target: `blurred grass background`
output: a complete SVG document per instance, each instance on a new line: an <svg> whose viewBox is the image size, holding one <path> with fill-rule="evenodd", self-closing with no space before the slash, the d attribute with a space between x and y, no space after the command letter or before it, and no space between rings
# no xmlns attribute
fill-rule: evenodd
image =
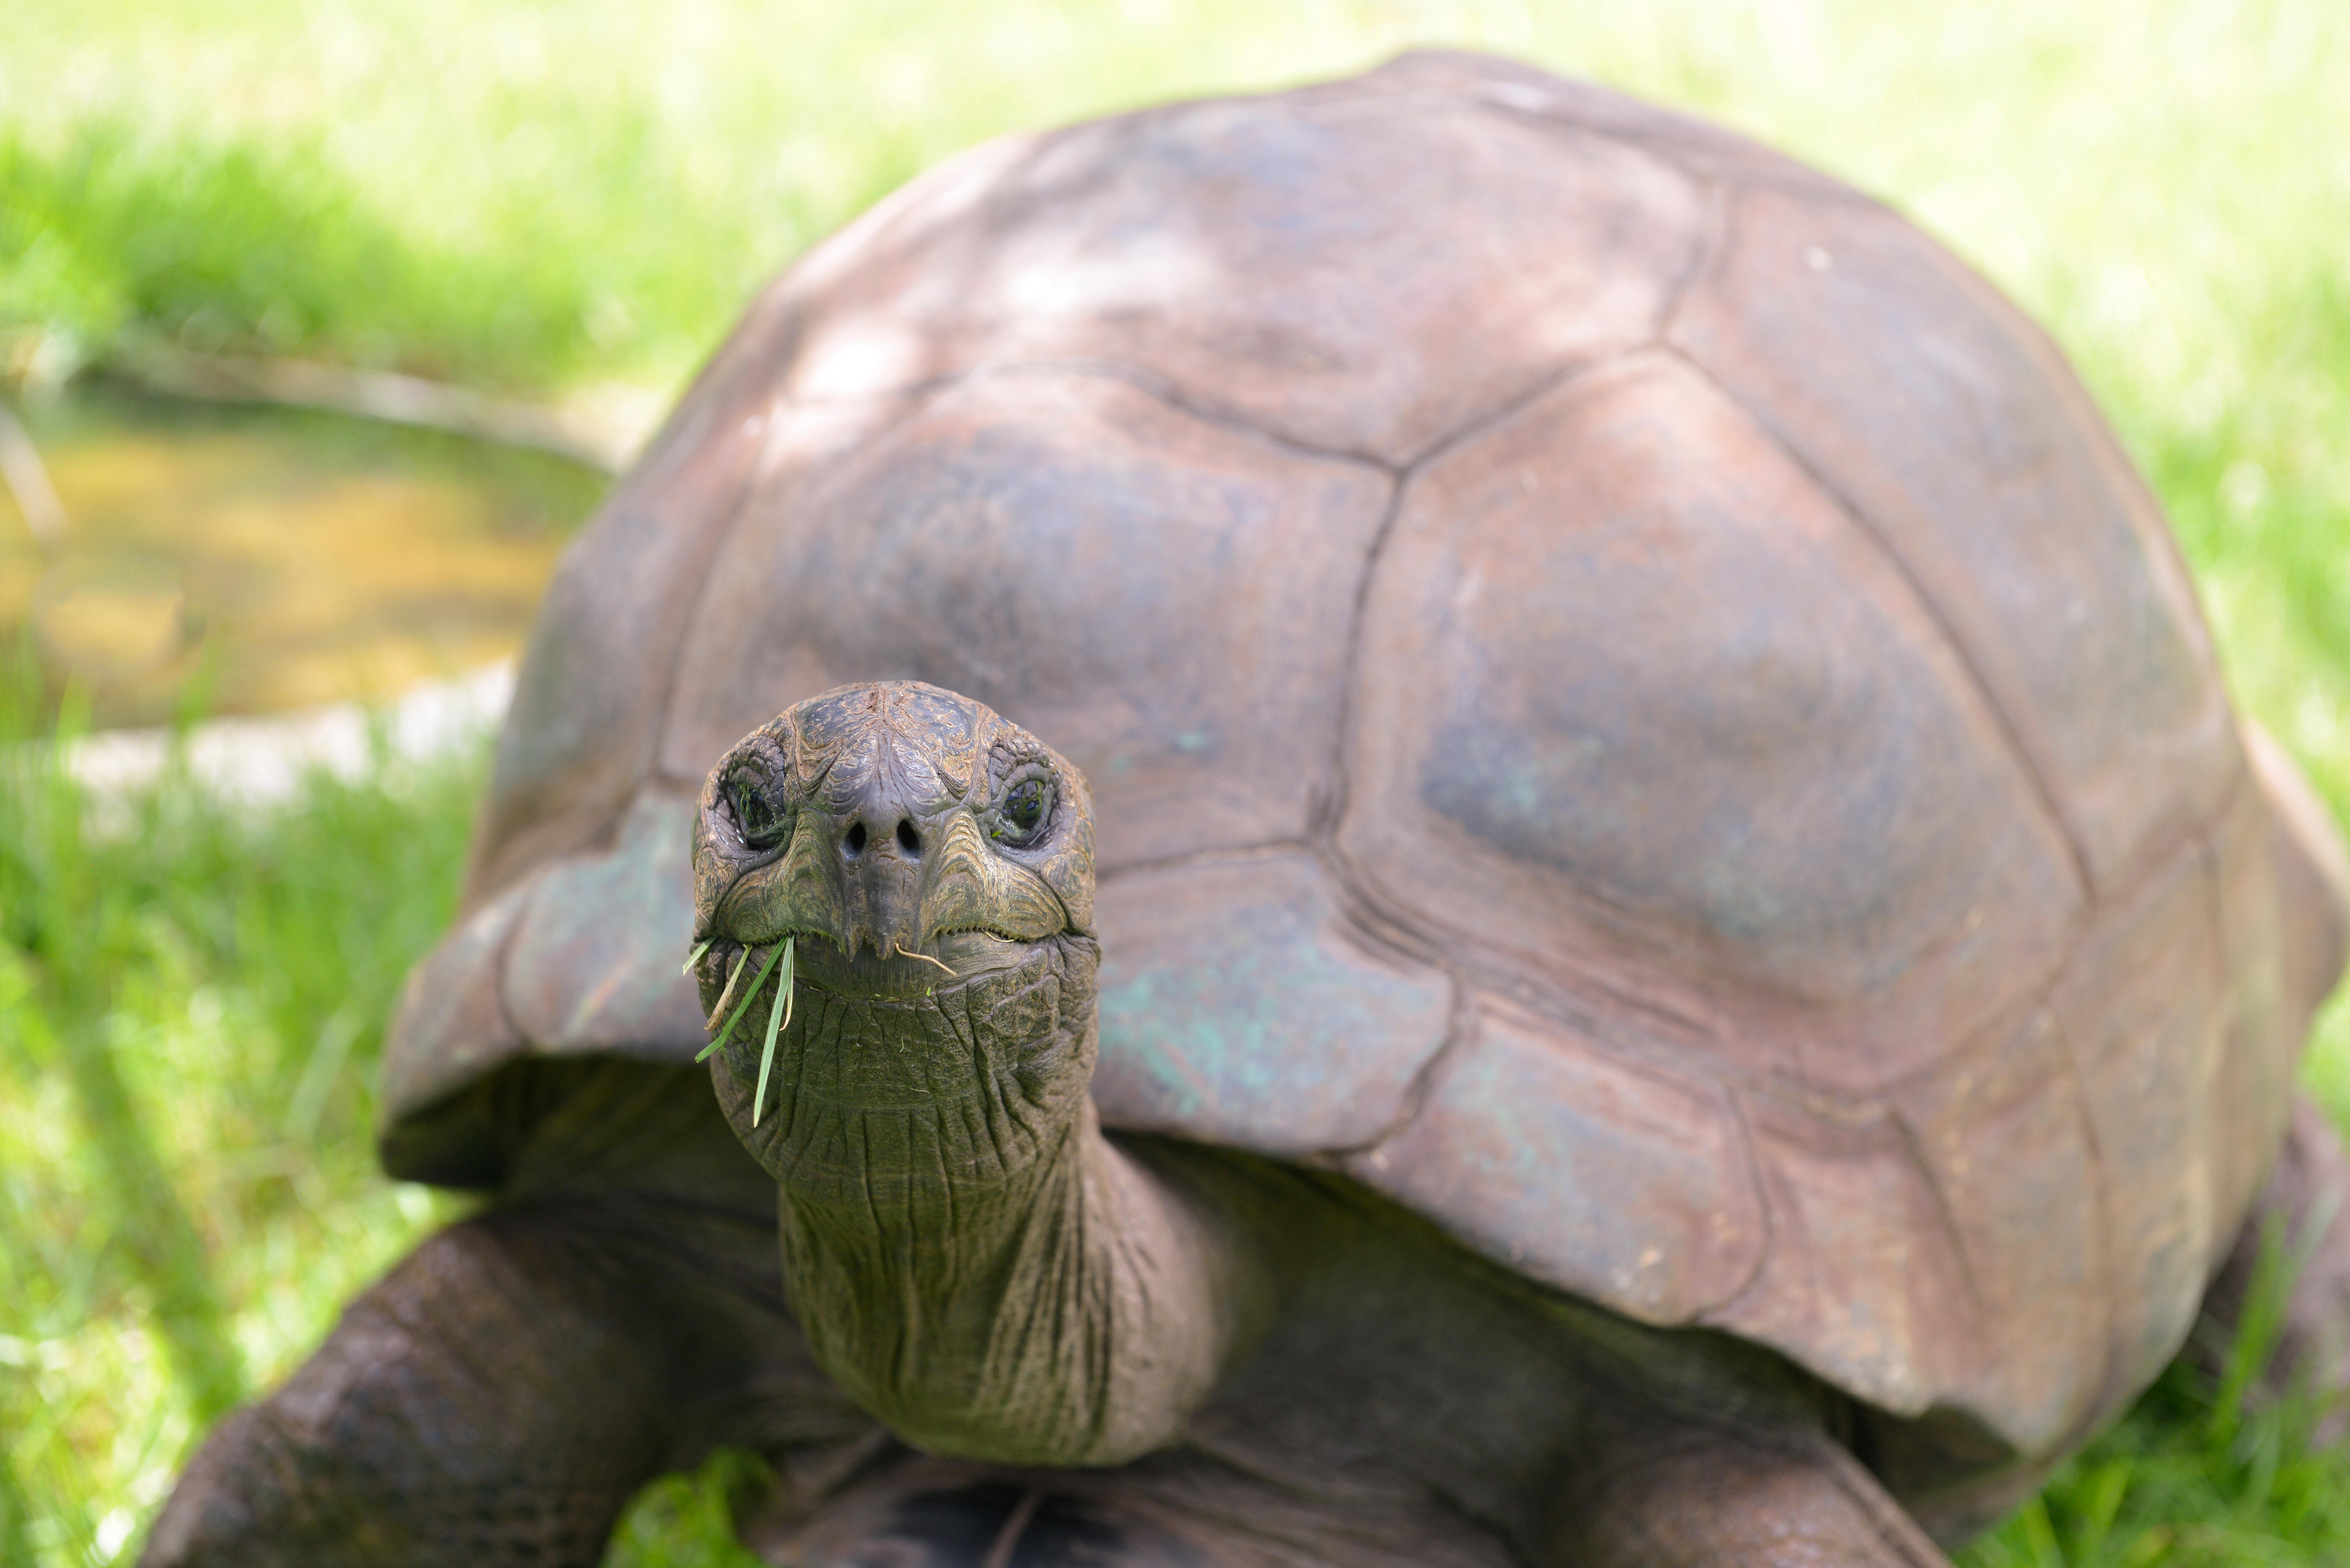
<svg viewBox="0 0 2350 1568"><path fill-rule="evenodd" d="M2350 10L2336 0L1668 0L1616 7L1357 0L993 0L990 5L410 0L397 7L267 0L10 0L0 42L0 380L34 400L152 346L276 354L424 374L545 401L675 390L762 277L908 176L986 135L1193 92L1268 87L1360 67L1415 41L1488 47L1714 116L1895 201L1989 273L2054 330L2164 497L2197 571L2237 696L2297 753L2339 813L2350 794ZM188 1446L222 1410L285 1374L352 1293L452 1210L431 1193L382 1181L369 1151L374 1053L398 978L447 919L484 757L480 749L258 808L217 800L183 774L121 800L92 802L36 748L0 752L0 1564L127 1562ZM1975 1566L2350 1562L2350 1463L2306 1449L2294 1411L2247 1416L2230 1391L2176 1368L2131 1417L1966 1561ZM631 1564L741 1563L723 1531L725 1473L662 1486L633 1513L612 1560ZM2337 1116L2350 1107L2350 1021L2338 1008L2322 1025L2310 1075ZM24 651L12 652L0 740L42 733Z"/></svg>

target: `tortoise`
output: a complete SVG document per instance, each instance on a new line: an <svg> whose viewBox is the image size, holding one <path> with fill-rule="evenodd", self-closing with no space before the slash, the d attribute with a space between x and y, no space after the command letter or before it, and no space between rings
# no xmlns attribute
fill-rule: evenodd
<svg viewBox="0 0 2350 1568"><path fill-rule="evenodd" d="M388 1041L381 1157L393 1176L494 1195L368 1292L289 1384L211 1436L153 1532L148 1563L589 1563L635 1489L727 1443L767 1454L776 1479L742 1529L770 1561L816 1564L1937 1563L2118 1412L2242 1284L2263 1225L2301 1225L2312 1261L2287 1310L2299 1371L2338 1386L2350 1226L2321 1231L2350 1166L2292 1084L2307 1022L2342 968L2345 874L2331 820L2279 752L2233 714L2161 513L2056 349L1986 284L1881 203L1718 129L1497 59L1419 52L1349 80L1159 108L978 148L888 198L764 292L560 567L525 657L453 929L411 974Z"/></svg>

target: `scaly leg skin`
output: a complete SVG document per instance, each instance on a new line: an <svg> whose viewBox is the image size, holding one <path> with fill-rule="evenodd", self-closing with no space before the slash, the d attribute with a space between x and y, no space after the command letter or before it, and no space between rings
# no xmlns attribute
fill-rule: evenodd
<svg viewBox="0 0 2350 1568"><path fill-rule="evenodd" d="M442 1563L511 1568L596 1564L616 1518L639 1486L728 1442L784 1451L857 1440L873 1428L815 1371L785 1310L776 1279L772 1199L716 1116L702 1075L624 1066L566 1089L567 1103L525 1151L506 1205L434 1236L351 1305L320 1350L268 1399L224 1421L199 1451L156 1523L141 1560L146 1568L389 1568ZM731 1184L722 1173L728 1158L751 1180ZM665 1152L632 1161L629 1143ZM618 1098L642 1115L612 1116Z"/></svg>
<svg viewBox="0 0 2350 1568"><path fill-rule="evenodd" d="M1949 1560L1851 1454L1823 1433L1806 1430L1715 1431L1696 1428L1630 1441L1604 1468L1575 1486L1562 1503L1549 1561L1562 1568L1950 1568Z"/></svg>
<svg viewBox="0 0 2350 1568"><path fill-rule="evenodd" d="M706 1449L725 1382L754 1366L750 1309L677 1300L699 1282L677 1278L658 1249L560 1206L500 1211L438 1234L350 1307L322 1349L269 1399L226 1420L199 1452L156 1526L142 1562L151 1568L460 1563L491 1568L596 1563L616 1516L640 1484Z"/></svg>
<svg viewBox="0 0 2350 1568"><path fill-rule="evenodd" d="M2222 1265L2205 1298L2204 1314L2219 1330L2217 1345L2207 1334L2196 1352L2208 1369L2216 1370L2241 1324L2265 1245L2282 1245L2286 1267L2295 1266L2272 1357L2261 1376L2258 1391L2272 1398L2299 1386L2338 1407L2319 1429L2325 1440L2339 1441L2346 1435L2341 1397L2350 1390L2350 1158L2326 1114L2304 1098L2297 1098L2283 1147L2230 1256Z"/></svg>

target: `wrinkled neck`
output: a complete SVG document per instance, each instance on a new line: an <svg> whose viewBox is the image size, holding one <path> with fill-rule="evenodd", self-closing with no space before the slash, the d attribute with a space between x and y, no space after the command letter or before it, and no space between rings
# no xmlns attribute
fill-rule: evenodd
<svg viewBox="0 0 2350 1568"><path fill-rule="evenodd" d="M1020 1462L1106 1462L1162 1440L1214 1366L1212 1314L1180 1307L1188 1329L1158 1324L1148 1302L1173 1297L1135 1284L1137 1263L1153 1272L1190 1256L1190 1220L1173 1220L1100 1133L1087 1091L1096 1058L1095 943L1074 937L1044 944L1019 965L929 993L843 995L811 981L795 995L794 1023L778 1045L766 1115L749 1125L759 1053L742 1044L723 1053L714 1077L730 1122L780 1187L780 1228L785 1284L807 1345L842 1389L910 1438L933 1449ZM1138 1398L1134 1378L1109 1347L1166 1342L1170 1334L1202 1339L1177 1379Z"/></svg>
<svg viewBox="0 0 2350 1568"><path fill-rule="evenodd" d="M1095 1062L1097 944L1086 937L1066 937L1041 943L1018 964L930 990L879 996L832 991L813 974L795 985L792 1023L778 1040L765 1104L754 1127L751 1111L761 1054L751 1030L720 1056L714 1076L723 1107L754 1157L779 1183L788 1203L842 1226L920 1231L979 1203L1014 1202L1048 1177L1079 1120Z"/></svg>

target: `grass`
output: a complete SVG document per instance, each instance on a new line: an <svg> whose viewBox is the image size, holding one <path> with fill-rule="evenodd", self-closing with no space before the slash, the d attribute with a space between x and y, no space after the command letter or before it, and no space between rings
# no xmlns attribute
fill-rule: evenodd
<svg viewBox="0 0 2350 1568"><path fill-rule="evenodd" d="M348 784L317 776L289 806L254 814L227 807L183 775L120 801L109 824L42 748L0 748L0 1098L11 1110L0 1122L0 1425L10 1433L0 1499L16 1493L13 1563L111 1561L161 1498L178 1459L209 1422L283 1371L315 1341L339 1305L442 1216L444 1203L424 1189L387 1185L373 1168L371 1064L403 969L433 938L450 913L483 759ZM0 741L20 738L32 683L16 659Z"/></svg>
<svg viewBox="0 0 2350 1568"><path fill-rule="evenodd" d="M57 338L57 348L102 351L160 337L196 349L297 352L363 363L390 358L434 374L480 379L525 364L566 372L580 360L578 281L504 254L477 255L418 245L310 149L241 142L207 146L157 141L123 119L79 124L60 144L38 147L20 131L0 141L0 182L11 198L0 211L0 248L16 253L0 307ZM349 300L366 302L355 322Z"/></svg>
<svg viewBox="0 0 2350 1568"><path fill-rule="evenodd" d="M148 343L301 355L556 399L614 385L674 389L772 269L910 174L985 135L1193 91L1265 86L1363 66L1415 39L1490 46L1724 119L1901 203L2051 325L2165 500L2199 578L2236 693L2300 756L2338 812L2350 802L2350 10L2329 0L1660 0L1637 6L1309 0L1278 9L1231 0L995 0L986 6L717 0L426 0L380 7L300 0L11 0L0 68L0 379L32 394ZM9 752L0 768L0 1563L98 1564L125 1558L188 1444L218 1410L285 1373L352 1292L449 1212L433 1194L382 1181L369 1149L374 1054L399 976L446 920L482 766L478 754L356 785L317 779L298 800L258 813L225 806L183 779L130 802L112 832L33 753ZM1967 1562L1973 1567L2350 1561L2350 1470L2302 1441L2305 1412L2252 1411L2181 1366ZM639 1565L741 1563L722 1525L738 1460L650 1494L631 1515L612 1561ZM2350 1107L2350 1014L2323 1023L2310 1076L2337 1114Z"/></svg>

